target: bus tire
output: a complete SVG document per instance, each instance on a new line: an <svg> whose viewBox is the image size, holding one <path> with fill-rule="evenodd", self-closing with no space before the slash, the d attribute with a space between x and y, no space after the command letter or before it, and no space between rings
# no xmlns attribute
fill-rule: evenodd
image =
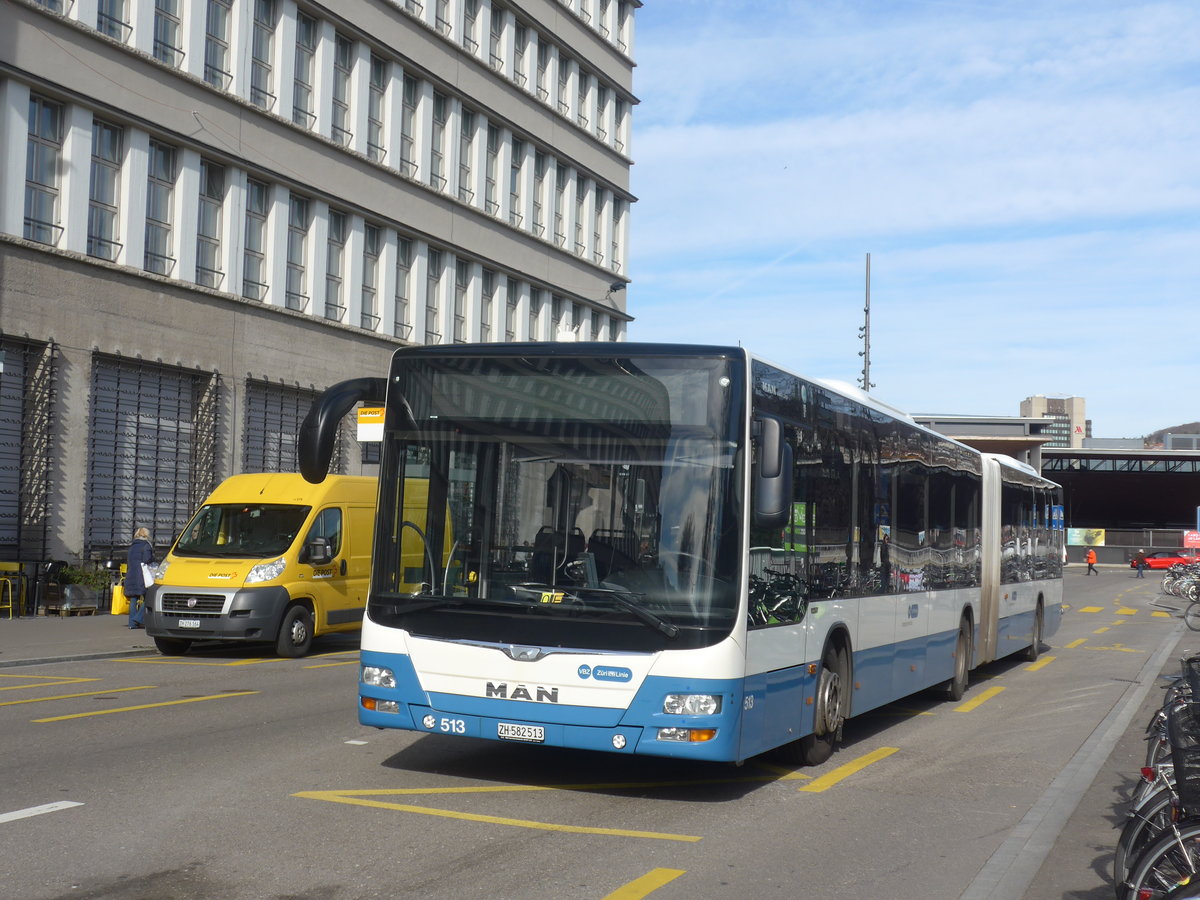
<svg viewBox="0 0 1200 900"><path fill-rule="evenodd" d="M1035 613L1032 641L1030 645L1025 652L1025 659L1030 662L1036 661L1040 655L1043 630L1044 614L1043 604L1039 598Z"/></svg>
<svg viewBox="0 0 1200 900"><path fill-rule="evenodd" d="M280 657L295 658L302 657L308 653L313 639L313 619L307 608L299 603L288 608L281 623L276 643L276 652Z"/></svg>
<svg viewBox="0 0 1200 900"><path fill-rule="evenodd" d="M167 637L156 637L153 638L156 647L161 654L168 656L180 656L185 654L192 644L192 640Z"/></svg>
<svg viewBox="0 0 1200 900"><path fill-rule="evenodd" d="M826 648L818 675L814 708L813 732L796 742L797 761L802 765L813 766L822 764L831 757L840 738L844 718L845 700L843 694L849 682L843 652L831 646Z"/></svg>
<svg viewBox="0 0 1200 900"><path fill-rule="evenodd" d="M946 699L957 702L963 697L968 687L972 650L969 622L965 617L960 623L960 628L956 641L954 659L954 676L945 683L943 687Z"/></svg>

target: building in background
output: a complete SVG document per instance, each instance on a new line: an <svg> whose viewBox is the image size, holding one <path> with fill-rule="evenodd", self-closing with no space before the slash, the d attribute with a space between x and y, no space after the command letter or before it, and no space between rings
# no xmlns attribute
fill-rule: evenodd
<svg viewBox="0 0 1200 900"><path fill-rule="evenodd" d="M1092 422L1086 418L1085 399L1078 397L1048 397L1039 395L1024 399L1020 405L1020 416L1052 420L1042 430L1042 434L1049 437L1046 447L1082 448L1084 439L1092 437Z"/></svg>
<svg viewBox="0 0 1200 900"><path fill-rule="evenodd" d="M124 550L136 526L147 525L161 548L217 480L236 472L294 470L294 433L314 394L344 378L382 373L398 346L475 341L624 340L629 228L634 0L346 0L337 4L278 0L0 0L0 560L105 558ZM363 471L361 449L347 433L334 462L337 471Z"/></svg>

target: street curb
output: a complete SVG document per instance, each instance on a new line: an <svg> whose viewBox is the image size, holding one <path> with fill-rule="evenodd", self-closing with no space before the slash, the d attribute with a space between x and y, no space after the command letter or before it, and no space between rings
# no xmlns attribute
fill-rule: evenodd
<svg viewBox="0 0 1200 900"><path fill-rule="evenodd" d="M22 667L56 663L142 656L157 655L158 650L150 649L140 649L138 650L116 651L89 653L50 657L7 660L0 660L0 668Z"/></svg>

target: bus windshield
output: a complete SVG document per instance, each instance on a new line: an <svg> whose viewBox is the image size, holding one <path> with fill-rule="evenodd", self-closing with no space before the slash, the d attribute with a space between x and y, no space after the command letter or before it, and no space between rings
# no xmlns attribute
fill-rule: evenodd
<svg viewBox="0 0 1200 900"><path fill-rule="evenodd" d="M737 604L738 546L736 422L741 405L731 358L470 357L397 354L391 383L408 407L386 439L370 615L376 620L434 637L625 650L707 645L730 633Z"/></svg>
<svg viewBox="0 0 1200 900"><path fill-rule="evenodd" d="M290 547L307 517L311 507L285 504L209 504L202 507L185 528L172 552L177 556L248 558L266 558L280 555Z"/></svg>

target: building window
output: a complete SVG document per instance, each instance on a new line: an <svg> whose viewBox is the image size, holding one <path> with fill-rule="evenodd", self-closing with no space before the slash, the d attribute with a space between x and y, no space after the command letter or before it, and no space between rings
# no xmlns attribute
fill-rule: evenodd
<svg viewBox="0 0 1200 900"><path fill-rule="evenodd" d="M332 139L343 146L349 146L353 136L350 127L350 87L354 58L354 46L352 40L336 34L335 43L332 107L333 111L331 133Z"/></svg>
<svg viewBox="0 0 1200 900"><path fill-rule="evenodd" d="M565 245L565 223L564 219L565 193L567 181L567 169L559 164L556 168L555 181L554 210L554 243L560 247Z"/></svg>
<svg viewBox="0 0 1200 900"><path fill-rule="evenodd" d="M173 193L176 175L176 149L151 140L149 150L149 164L147 190L145 257L144 269L162 275L170 274L175 261L171 253L173 218Z"/></svg>
<svg viewBox="0 0 1200 900"><path fill-rule="evenodd" d="M565 116L569 114L570 109L568 103L570 80L570 60L566 57L560 55L558 67L558 81L556 97L556 103L559 113Z"/></svg>
<svg viewBox="0 0 1200 900"><path fill-rule="evenodd" d="M620 262L619 250L624 208L624 201L618 198L614 198L612 204L612 223L611 246L610 265L613 270L619 272L621 267Z"/></svg>
<svg viewBox="0 0 1200 900"><path fill-rule="evenodd" d="M346 310L343 300L343 268L346 233L346 218L344 213L330 210L328 214L328 230L325 301L325 317L341 322Z"/></svg>
<svg viewBox="0 0 1200 900"><path fill-rule="evenodd" d="M523 141L513 139L512 146L512 154L510 164L510 209L509 218L510 224L518 227L522 226L523 218L521 211L521 173L525 152L525 145Z"/></svg>
<svg viewBox="0 0 1200 900"><path fill-rule="evenodd" d="M276 20L275 0L255 0L252 44L251 81L251 101L260 108L270 110L274 105L276 97L273 92L273 49Z"/></svg>
<svg viewBox="0 0 1200 900"><path fill-rule="evenodd" d="M598 185L594 193L593 226L593 259L595 263L603 265L604 260L602 235L604 202L604 190Z"/></svg>
<svg viewBox="0 0 1200 900"><path fill-rule="evenodd" d="M403 90L401 120L401 164L400 171L410 177L414 177L417 171L414 138L418 83L416 79L406 74L403 79Z"/></svg>
<svg viewBox="0 0 1200 900"><path fill-rule="evenodd" d="M121 128L98 120L93 120L87 249L89 255L108 260L115 260L121 248L118 238L120 173L123 159L123 132Z"/></svg>
<svg viewBox="0 0 1200 900"><path fill-rule="evenodd" d="M537 50L537 61L535 81L535 95L544 102L550 97L546 85L551 46L546 42L539 39Z"/></svg>
<svg viewBox="0 0 1200 900"><path fill-rule="evenodd" d="M479 46L476 34L479 5L479 0L464 0L464 22L462 44L467 51L473 55L477 55Z"/></svg>
<svg viewBox="0 0 1200 900"><path fill-rule="evenodd" d="M364 237L360 327L375 332L381 317L376 313L377 299L378 269L381 241L381 231L378 226L367 223L364 227Z"/></svg>
<svg viewBox="0 0 1200 900"><path fill-rule="evenodd" d="M206 82L222 90L227 89L232 79L230 70L229 31L229 23L232 0L208 0L207 10L204 77Z"/></svg>
<svg viewBox="0 0 1200 900"><path fill-rule="evenodd" d="M591 322L591 332L589 336L589 340L599 340L601 332L601 314L597 311L592 311L590 316Z"/></svg>
<svg viewBox="0 0 1200 900"><path fill-rule="evenodd" d="M450 5L449 0L436 0L435 15L435 27L438 32L446 37L450 37L452 30L452 25L449 18L450 13L449 8Z"/></svg>
<svg viewBox="0 0 1200 900"><path fill-rule="evenodd" d="M538 340L540 336L540 329L542 298L542 292L537 289L531 289L530 294L529 319L530 331L529 338L534 341Z"/></svg>
<svg viewBox="0 0 1200 900"><path fill-rule="evenodd" d="M603 85L597 85L597 107L595 127L595 134L602 141L607 141L608 137L608 133L606 129L609 99L609 89Z"/></svg>
<svg viewBox="0 0 1200 900"><path fill-rule="evenodd" d="M512 282L510 281L508 287L505 315L505 338L506 342L514 342L516 334L515 327L518 304L518 301L514 291Z"/></svg>
<svg viewBox="0 0 1200 900"><path fill-rule="evenodd" d="M512 79L517 85L524 87L527 83L527 77L525 71L528 43L528 30L525 25L517 23L514 32L514 63Z"/></svg>
<svg viewBox="0 0 1200 900"><path fill-rule="evenodd" d="M485 210L488 214L496 215L500 209L497 197L497 175L499 144L500 139L499 130L496 126L489 124L487 132L487 141L485 167Z"/></svg>
<svg viewBox="0 0 1200 900"><path fill-rule="evenodd" d="M535 151L534 164L534 177L532 211L533 218L532 231L537 237L542 237L545 231L544 212L543 200L547 165L547 155L541 151Z"/></svg>
<svg viewBox="0 0 1200 900"><path fill-rule="evenodd" d="M626 101L618 99L615 102L614 138L613 145L618 152L623 152L625 147L623 136L625 133L625 123L628 107Z"/></svg>
<svg viewBox="0 0 1200 900"><path fill-rule="evenodd" d="M184 57L180 44L179 0L155 0L153 54L156 59L172 67L180 66Z"/></svg>
<svg viewBox="0 0 1200 900"><path fill-rule="evenodd" d="M289 201L289 216L288 225L286 291L285 295L286 307L293 310L306 311L308 306L306 259L309 222L309 201L305 198L292 194Z"/></svg>
<svg viewBox="0 0 1200 900"><path fill-rule="evenodd" d="M443 257L441 251L429 248L427 260L428 264L427 278L426 301L425 341L428 346L440 343L441 334L438 328L439 310L439 294L443 270Z"/></svg>
<svg viewBox="0 0 1200 900"><path fill-rule="evenodd" d="M24 238L42 243L56 245L62 230L59 224L60 169L63 139L63 106L31 95L29 106L29 125L27 145L25 200L24 209Z"/></svg>
<svg viewBox="0 0 1200 900"><path fill-rule="evenodd" d="M97 11L97 31L122 43L126 41L132 30L126 19L126 9L125 0L99 0Z"/></svg>
<svg viewBox="0 0 1200 900"><path fill-rule="evenodd" d="M560 296L556 295L552 295L551 306L551 320L552 330L556 339L562 331L569 331L571 326L569 321L564 318L565 312L565 300Z"/></svg>
<svg viewBox="0 0 1200 900"><path fill-rule="evenodd" d="M504 24L504 10L498 5L493 3L491 11L491 20L489 51L490 64L495 71L502 72L504 67L504 61L502 53L503 30Z"/></svg>
<svg viewBox="0 0 1200 900"><path fill-rule="evenodd" d="M473 203L474 195L472 188L472 172L473 150L476 127L476 119L474 113L465 109L461 111L460 122L459 177L458 195L459 199L466 203Z"/></svg>
<svg viewBox="0 0 1200 900"><path fill-rule="evenodd" d="M404 339L409 338L412 328L410 310L411 287L410 283L413 249L411 240L402 236L398 240L397 254L394 335Z"/></svg>
<svg viewBox="0 0 1200 900"><path fill-rule="evenodd" d="M374 162L383 163L386 157L385 138L385 115L386 95L389 78L389 67L386 61L372 54L370 58L370 73L368 113L368 155Z"/></svg>
<svg viewBox="0 0 1200 900"><path fill-rule="evenodd" d="M469 285L471 264L465 260L459 258L456 262L456 270L454 304L453 341L457 343L465 342L465 326L466 318L465 313L467 289Z"/></svg>
<svg viewBox="0 0 1200 900"><path fill-rule="evenodd" d="M589 125L589 120L586 114L588 110L587 104L590 86L591 77L582 71L578 73L577 84L576 120L579 125L585 128Z"/></svg>
<svg viewBox="0 0 1200 900"><path fill-rule="evenodd" d="M269 190L266 184L248 179L246 194L245 247L243 260L243 276L242 295L250 299L263 301L267 293L265 255L268 216Z"/></svg>
<svg viewBox="0 0 1200 900"><path fill-rule="evenodd" d="M430 168L429 183L434 188L440 191L445 189L447 182L445 175L444 156L444 146L447 118L447 97L437 92L433 92Z"/></svg>
<svg viewBox="0 0 1200 900"><path fill-rule="evenodd" d="M313 75L317 33L317 23L315 19L302 13L297 13L296 26L296 45L294 79L293 112L293 123L310 130L316 119L313 109Z"/></svg>
<svg viewBox="0 0 1200 900"><path fill-rule="evenodd" d="M225 169L221 166L202 158L200 166L200 181L197 238L197 261L196 282L201 285L216 289L220 288L223 278L220 250L220 240L225 189Z"/></svg>
<svg viewBox="0 0 1200 900"><path fill-rule="evenodd" d="M482 269L480 319L481 324L480 339L483 343L492 339L492 321L496 284L496 272L486 269Z"/></svg>
<svg viewBox="0 0 1200 900"><path fill-rule="evenodd" d="M584 241L585 184L584 178L580 175L576 180L574 227L574 241L575 253L580 256L584 255L586 248Z"/></svg>

